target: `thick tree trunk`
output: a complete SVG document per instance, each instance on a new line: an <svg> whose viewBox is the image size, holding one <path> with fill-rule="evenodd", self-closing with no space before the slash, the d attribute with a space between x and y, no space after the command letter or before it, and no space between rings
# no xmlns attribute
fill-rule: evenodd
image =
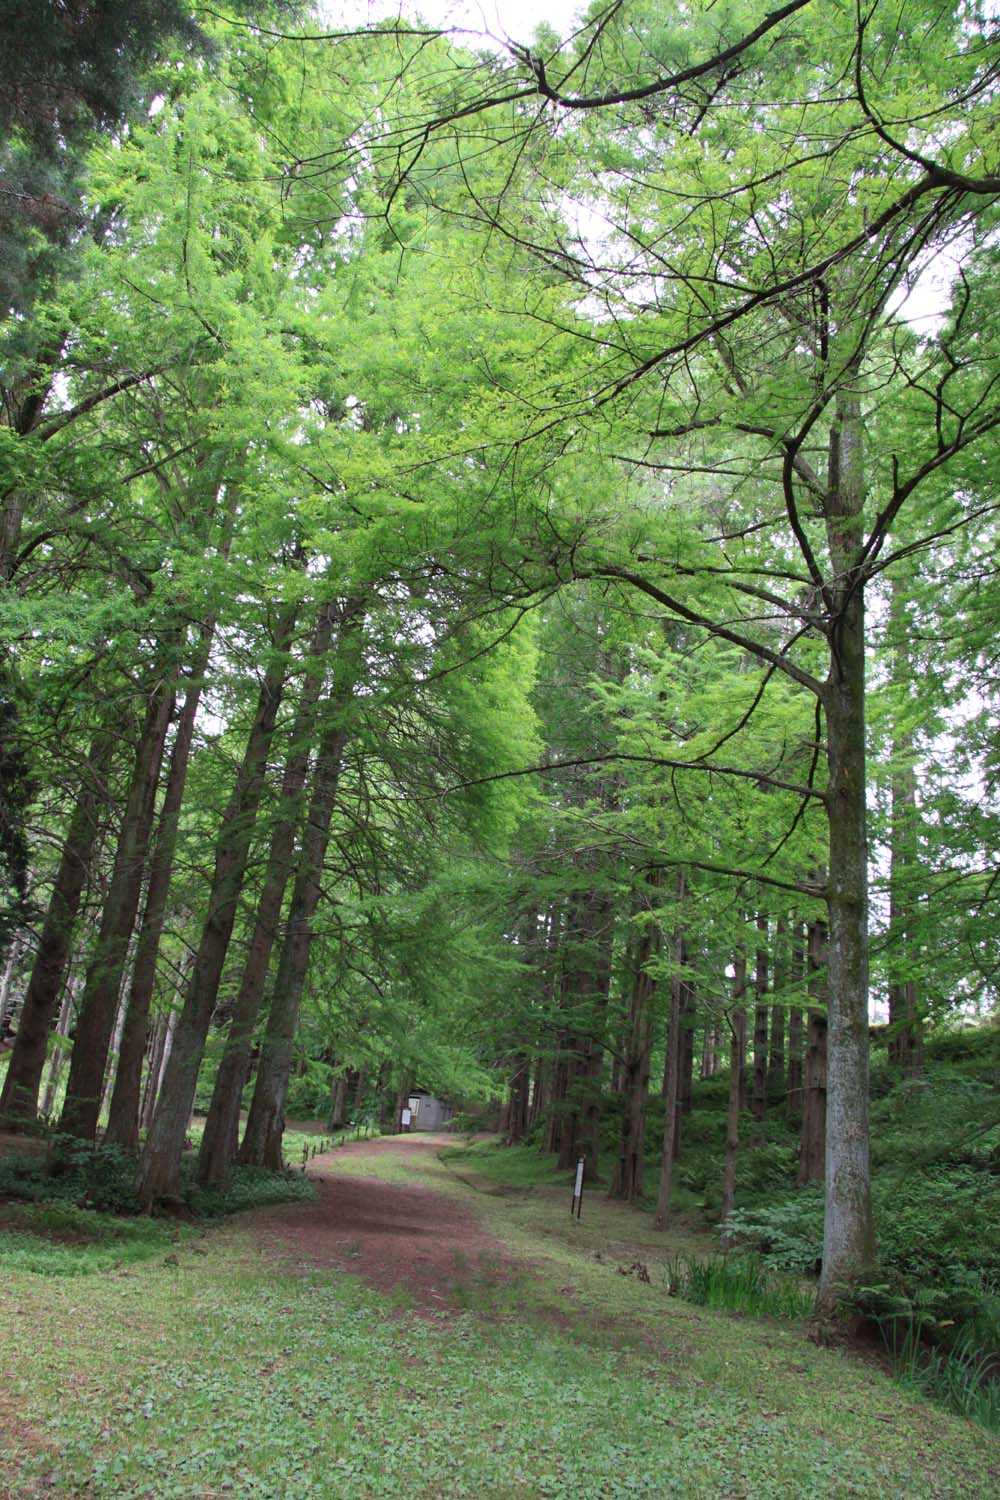
<svg viewBox="0 0 1000 1500"><path fill-rule="evenodd" d="M95 950L87 971L76 1027L60 1129L63 1134L89 1140L96 1138L112 1034L117 1016L123 976L140 897L163 752L174 701L167 661L162 664L164 674L151 691L135 757L135 763Z"/></svg>
<svg viewBox="0 0 1000 1500"><path fill-rule="evenodd" d="M310 648L311 664L296 707L289 753L282 780L281 797L254 926L205 1125L198 1158L197 1179L203 1185L220 1186L227 1180L234 1155L233 1140L237 1142L242 1092L248 1075L254 1030L263 999L270 962L293 857L295 836L301 822L300 798L307 779L310 755L316 729L315 719L337 608L332 602L322 608Z"/></svg>
<svg viewBox="0 0 1000 1500"><path fill-rule="evenodd" d="M563 978L564 1006L575 1012L574 1035L565 1037L565 1102L559 1137L559 1166L571 1170L583 1156L585 1181L598 1181L600 1086L610 973L610 955L613 923L612 904L606 892L595 887L575 894L571 904L571 915L564 934L567 966Z"/></svg>
<svg viewBox="0 0 1000 1500"><path fill-rule="evenodd" d="M338 1130L345 1128L347 1121L347 1100L348 1078L346 1073L342 1072L335 1076L331 1092L331 1102L329 1118L329 1129Z"/></svg>
<svg viewBox="0 0 1000 1500"><path fill-rule="evenodd" d="M111 759L113 738L102 731L94 738L68 832L30 978L0 1100L0 1115L7 1124L35 1119L50 1030L59 1001L77 915L107 797L105 778Z"/></svg>
<svg viewBox="0 0 1000 1500"><path fill-rule="evenodd" d="M189 687L179 715L170 758L155 847L151 861L146 901L138 938L105 1139L131 1150L139 1147L139 1116L142 1064L147 1048L149 1012L154 990L158 952L162 934L195 723L214 631L214 621L203 626L197 656L191 667Z"/></svg>
<svg viewBox="0 0 1000 1500"><path fill-rule="evenodd" d="M735 1204L736 1172L740 1140L739 1135L739 1119L741 1108L741 1078L745 1067L747 1022L745 1004L746 976L746 960L742 951L738 951L734 959L733 1006L730 1016L731 1038L725 1160L721 1211L720 1216L723 1227L723 1246L728 1244L726 1226Z"/></svg>
<svg viewBox="0 0 1000 1500"><path fill-rule="evenodd" d="M843 1289L873 1276L876 1260L870 1188L868 1073L869 1046L868 893L865 739L865 636L864 579L856 573L862 546L861 416L859 402L842 395L832 435L827 531L837 608L831 628L831 670L824 688L828 768L827 806L829 829L829 973L826 1180L823 1263L817 1305L819 1319L831 1317Z"/></svg>
<svg viewBox="0 0 1000 1500"><path fill-rule="evenodd" d="M506 1135L507 1142L512 1145L522 1141L527 1131L528 1119L528 1102L530 1075L530 1058L523 1054L515 1059L511 1075Z"/></svg>
<svg viewBox="0 0 1000 1500"><path fill-rule="evenodd" d="M243 1163L280 1169L284 1111L298 1014L308 970L316 909L321 895L323 868L340 780L344 749L349 736L348 716L359 672L360 640L365 605L359 598L345 602L340 619L341 632L329 701L331 717L323 733L318 752L309 807L302 833L301 850L258 1068L257 1076L239 1158Z"/></svg>
<svg viewBox="0 0 1000 1500"><path fill-rule="evenodd" d="M610 1191L611 1196L635 1203L642 1195L652 1035L652 1009L656 986L648 966L657 958L660 942L660 928L648 911L642 930L638 937L634 954L632 991L623 1079L624 1104L622 1126L622 1144ZM657 870L650 874L650 884L658 887L662 873Z"/></svg>
<svg viewBox="0 0 1000 1500"><path fill-rule="evenodd" d="M282 614L276 629L271 660L265 672L244 756L216 843L214 874L204 927L164 1071L159 1096L137 1177L137 1194L146 1207L161 1199L177 1199L180 1189L180 1165L200 1065L247 868L252 835L266 779L267 760L287 672L286 654L291 641L296 614L292 606Z"/></svg>

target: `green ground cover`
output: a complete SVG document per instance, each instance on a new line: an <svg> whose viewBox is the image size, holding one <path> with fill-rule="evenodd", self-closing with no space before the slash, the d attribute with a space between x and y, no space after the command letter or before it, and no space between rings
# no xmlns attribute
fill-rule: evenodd
<svg viewBox="0 0 1000 1500"><path fill-rule="evenodd" d="M752 1319L693 1305L670 1293L669 1257L711 1248L708 1236L690 1225L656 1238L647 1219L591 1194L580 1221L571 1221L563 1188L520 1183L507 1195L480 1191L455 1177L455 1161L395 1162L383 1151L325 1157L320 1170L426 1182L463 1198L504 1245L530 1262L500 1282L474 1274L456 1256L455 1281L464 1306L427 1316L341 1272L302 1274L255 1243L252 1214L176 1243L169 1253L72 1277L46 1277L15 1259L4 1263L7 1315L0 1384L9 1394L0 1494L11 1500L57 1495L77 1500L210 1500L339 1500L343 1497L562 1497L675 1496L756 1500L865 1496L983 1500L1000 1484L1000 1447L988 1434L901 1390L875 1365L808 1343L803 1322ZM649 1282L618 1269L647 1265Z"/></svg>

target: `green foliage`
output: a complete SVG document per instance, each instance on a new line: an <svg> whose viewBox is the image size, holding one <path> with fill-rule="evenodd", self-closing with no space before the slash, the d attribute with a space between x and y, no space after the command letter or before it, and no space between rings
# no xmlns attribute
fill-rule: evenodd
<svg viewBox="0 0 1000 1500"><path fill-rule="evenodd" d="M191 1181L185 1187L185 1203L198 1218L213 1219L267 1205L311 1201L316 1197L316 1184L303 1173L290 1168L280 1173L261 1168L237 1165L232 1168L228 1185L222 1189L206 1189Z"/></svg>
<svg viewBox="0 0 1000 1500"><path fill-rule="evenodd" d="M0 1195L40 1202L72 1202L99 1212L131 1214L139 1209L133 1193L135 1157L118 1147L110 1146L96 1149L73 1138L53 1137L48 1156L11 1154L0 1157Z"/></svg>
<svg viewBox="0 0 1000 1500"><path fill-rule="evenodd" d="M984 1346L976 1342L975 1330L967 1330L947 1348L927 1346L920 1321L912 1317L904 1323L901 1336L899 1325L894 1323L887 1327L886 1336L896 1378L904 1388L936 1402L994 1432L1000 1432L1000 1385L996 1377L996 1345Z"/></svg>
<svg viewBox="0 0 1000 1500"><path fill-rule="evenodd" d="M689 1302L719 1310L740 1312L750 1316L803 1319L811 1314L814 1298L790 1277L777 1275L762 1257L749 1254L733 1254L721 1257L701 1259L693 1255L675 1258L668 1266L667 1277L671 1292Z"/></svg>
<svg viewBox="0 0 1000 1500"><path fill-rule="evenodd" d="M812 1184L783 1197L766 1207L738 1208L731 1213L726 1224L727 1234L758 1250L769 1266L799 1275L817 1271L821 1257L823 1233L823 1191L821 1185Z"/></svg>
<svg viewBox="0 0 1000 1500"><path fill-rule="evenodd" d="M27 1205L11 1205L5 1212L0 1259L8 1274L18 1271L46 1277L76 1277L114 1270L163 1252L189 1231L146 1217L127 1218L80 1207L65 1200Z"/></svg>
<svg viewBox="0 0 1000 1500"><path fill-rule="evenodd" d="M286 1098L285 1111L287 1117L302 1120L319 1119L329 1114L332 1081L335 1071L329 1064L307 1057L302 1071L294 1075L290 1080Z"/></svg>
<svg viewBox="0 0 1000 1500"><path fill-rule="evenodd" d="M95 1149L71 1138L55 1137L49 1156L16 1154L0 1157L0 1195L35 1203L42 1214L84 1215L79 1226L93 1225L98 1235L111 1221L107 1215L133 1216L141 1210L135 1194L136 1156L113 1145ZM222 1190L205 1190L193 1182L194 1161L188 1157L183 1164L184 1203L195 1217L216 1218L266 1204L309 1200L315 1196L315 1186L308 1177L291 1169L279 1173L257 1168L234 1166L228 1186Z"/></svg>

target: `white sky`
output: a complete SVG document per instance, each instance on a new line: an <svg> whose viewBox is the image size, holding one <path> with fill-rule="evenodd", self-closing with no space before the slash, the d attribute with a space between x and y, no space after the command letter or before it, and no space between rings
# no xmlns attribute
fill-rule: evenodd
<svg viewBox="0 0 1000 1500"><path fill-rule="evenodd" d="M506 36L521 42L530 40L537 26L545 21L564 36L573 31L576 14L584 9L587 0L478 0L413 0L412 5L396 0L321 0L319 8L326 21L334 25L356 24L401 14L409 19L418 16L433 26L450 27L464 34L471 45L482 45L493 40L501 43Z"/></svg>

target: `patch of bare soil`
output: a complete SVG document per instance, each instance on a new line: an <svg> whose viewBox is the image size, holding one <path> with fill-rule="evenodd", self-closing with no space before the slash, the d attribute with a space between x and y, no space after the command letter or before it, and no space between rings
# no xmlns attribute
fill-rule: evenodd
<svg viewBox="0 0 1000 1500"><path fill-rule="evenodd" d="M465 1304L470 1290L506 1281L525 1269L498 1241L484 1231L469 1211L447 1194L418 1185L387 1182L372 1176L315 1177L319 1197L315 1203L255 1210L251 1222L259 1244L289 1256L303 1269L334 1268L356 1274L383 1292L401 1289L421 1311L442 1310ZM358 1142L338 1149L337 1157L385 1155L404 1160L454 1142L449 1136L413 1135Z"/></svg>

